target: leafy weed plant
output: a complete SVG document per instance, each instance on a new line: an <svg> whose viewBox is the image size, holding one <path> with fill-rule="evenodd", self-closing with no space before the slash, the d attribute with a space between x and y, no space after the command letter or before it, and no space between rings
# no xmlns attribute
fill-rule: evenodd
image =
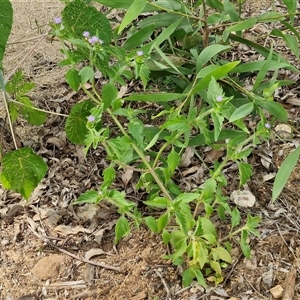
<svg viewBox="0 0 300 300"><path fill-rule="evenodd" d="M272 99L276 89L293 82L276 78L279 69L299 71L272 48L272 44L269 48L246 38L242 33L259 23L281 23L286 29L279 32L276 28L270 33L283 39L295 55L299 57L298 45L300 37L293 24L297 1L284 1L289 13L284 16L272 10L256 18L241 19L241 1L236 5L227 0L182 1L178 0L161 1L131 0L126 1L108 0L86 1L65 1L65 8L52 24L52 34L61 41L61 51L66 58L59 65L70 66L65 79L74 91L83 90L89 99L74 105L66 121L65 128L68 139L73 143L85 145L86 153L100 144L104 147L109 165L103 172L103 182L98 189L85 192L77 199L76 204L107 201L116 206L120 215L115 228L115 243L128 234L132 228L145 224L154 232L161 235L165 244L171 244L172 254L165 256L176 265L186 266L183 275L183 285L188 286L195 279L202 285L206 285L206 280L217 284L223 281L222 269L231 263L231 250L234 243L238 242L244 255L250 257L249 234L259 235L257 228L261 217L249 215L243 220L238 209L231 206L228 198L223 192L228 184L224 169L229 162L236 164L239 174L239 183L242 188L252 175L252 167L247 160L255 146L269 139L272 126L275 121L287 122L287 113L283 107ZM26 199L45 174L47 168L40 157L36 156L28 147L7 154L3 157L1 179L3 186L19 191ZM207 166L207 178L203 184L187 192L182 190L174 175L180 166L184 152L193 150L201 162L205 158L195 150L202 145L226 152L223 159ZM0 73L1 87L13 123L20 113L30 123L37 125L43 122L45 116L43 112L35 110L26 94L30 86L23 83L22 74L18 73L7 83ZM120 169L129 169L139 174L139 179L135 189L145 191L148 197L142 201L147 208L148 215L142 215L135 202L129 200L124 191L113 188L117 173ZM253 62L231 61L228 54L238 44L244 44L257 51L263 59ZM118 91L130 81L142 86L143 91L120 97ZM112 26L114 20L107 19L111 8L125 11L122 23ZM156 82L165 82L166 77L173 90L153 92L149 87ZM222 237L212 218L231 223L226 236ZM250 89L246 88L244 78L253 73L255 79ZM93 1L108 7L107 14L102 13L93 6ZM0 40L2 58L9 33ZM14 173L10 172L16 158L21 162ZM246 120L250 118L256 123L255 128L248 128ZM145 103L155 105L156 109L149 110L142 108ZM104 85L95 78L95 73L101 73ZM103 116L111 121L110 126L103 126ZM2 23L9 32L12 20ZM282 182L276 182L277 192L283 190ZM297 161L299 154L297 150L290 160ZM281 173L281 178L287 179L289 172ZM159 217L153 217L152 211L159 212ZM7 92L14 101L8 101ZM15 89L19 84L24 88Z"/></svg>

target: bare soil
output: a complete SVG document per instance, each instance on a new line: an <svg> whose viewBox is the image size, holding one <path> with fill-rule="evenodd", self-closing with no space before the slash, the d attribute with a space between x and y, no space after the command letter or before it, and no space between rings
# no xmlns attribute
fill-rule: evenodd
<svg viewBox="0 0 300 300"><path fill-rule="evenodd" d="M256 172L248 186L258 200L253 208L241 210L244 217L247 213L263 217L259 228L261 238L251 238L252 255L250 260L243 257L238 247L233 249L234 263L224 271L225 282L218 286L199 287L195 282L188 288L181 288L181 270L161 257L170 250L162 243L161 238L143 227L133 232L114 247L114 225L119 215L113 207L103 205L72 206L72 201L85 191L97 186L101 181L101 172L107 165L100 147L85 159L82 147L75 146L67 141L64 131L64 116L52 115L43 127L31 127L19 120L15 128L19 141L23 144L31 147L46 160L49 167L47 176L38 187L27 203L16 194L0 188L0 300L104 299L117 300L171 299L175 300L218 299L244 300L265 299L300 299L299 260L300 256L299 185L300 164L297 165L284 191L277 202L271 203L271 183L263 178L278 169L285 156L300 142L297 135L288 143L272 142L255 150L252 163ZM58 0L48 2L36 1L13 2L14 12L14 25L4 63L7 77L15 68L23 70L26 77L37 84L31 96L41 108L66 115L74 104L83 97L71 91L64 80L64 69L57 65L61 58L58 42L50 40L46 35L49 30L48 23L58 16L63 6ZM290 92L292 96L282 102L299 128L299 91L294 86ZM245 14L254 15L267 10L273 1L246 0L244 7ZM11 147L9 137L5 137L6 149ZM282 9L281 1L275 1L278 8ZM288 55L300 67L299 61ZM0 108L1 116L4 118L4 109ZM228 176L234 181L235 173ZM131 188L124 184L124 189ZM266 167L267 160L270 164Z"/></svg>

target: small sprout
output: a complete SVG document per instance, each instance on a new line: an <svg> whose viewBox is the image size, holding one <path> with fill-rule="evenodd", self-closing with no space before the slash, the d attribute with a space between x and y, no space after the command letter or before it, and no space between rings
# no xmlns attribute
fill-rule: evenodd
<svg viewBox="0 0 300 300"><path fill-rule="evenodd" d="M62 18L60 17L55 17L54 19L54 23L57 24L57 25L62 23Z"/></svg>
<svg viewBox="0 0 300 300"><path fill-rule="evenodd" d="M142 50L140 50L136 52L137 56L143 56L144 54Z"/></svg>
<svg viewBox="0 0 300 300"><path fill-rule="evenodd" d="M265 128L270 129L271 128L271 124L270 123L266 123L265 126Z"/></svg>
<svg viewBox="0 0 300 300"><path fill-rule="evenodd" d="M87 117L88 122L94 122L95 121L95 117L91 115Z"/></svg>
<svg viewBox="0 0 300 300"><path fill-rule="evenodd" d="M220 95L216 97L216 101L219 102L223 101L223 99L224 99L222 95Z"/></svg>
<svg viewBox="0 0 300 300"><path fill-rule="evenodd" d="M90 36L90 33L88 31L84 31L83 34L84 37L86 38Z"/></svg>

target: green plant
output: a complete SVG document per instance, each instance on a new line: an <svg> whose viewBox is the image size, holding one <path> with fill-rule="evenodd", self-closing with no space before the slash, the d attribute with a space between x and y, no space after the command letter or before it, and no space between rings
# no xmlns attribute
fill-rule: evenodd
<svg viewBox="0 0 300 300"><path fill-rule="evenodd" d="M188 286L195 277L204 286L207 280L216 283L223 282L222 269L232 262L230 254L233 242L237 240L245 256L250 257L249 234L258 235L257 227L261 218L249 215L243 221L237 208L232 208L223 192L228 183L223 171L228 162L234 162L238 166L240 187L244 185L252 175L252 167L247 161L254 146L269 139L272 124L277 120L287 123L287 112L272 98L277 88L291 83L291 81L277 79L278 69L297 70L271 47L265 47L244 37L242 32L261 22L279 22L292 33L271 31L273 35L282 37L295 55L299 57L298 48L299 35L294 27L285 20L294 15L293 6L289 5L289 15L283 16L275 12L268 12L258 17L245 20L241 19L241 6L236 7L230 1L204 0L194 3L177 0L161 1L132 0L125 1L99 0L95 1L108 7L122 9L126 12L122 22L113 31L107 17L91 5L90 1L76 0L67 2L61 17L54 19L52 34L61 40L61 50L65 57L60 66L71 66L66 75L66 82L76 91L82 89L90 99L74 105L66 121L66 134L71 142L86 145L86 154L90 148L96 148L100 142L105 150L110 166L103 171L103 182L97 190L87 191L78 198L76 203L97 203L107 201L118 207L120 216L115 229L115 243L128 234L133 226L138 227L144 223L155 233L161 234L164 242L172 245L172 253L166 257L177 265L186 264L186 268L183 274L183 285ZM194 148L207 145L215 149L222 149L226 153L222 161L216 161L207 167L207 178L203 184L188 192L181 189L174 175L180 166L183 155L188 148ZM128 200L125 193L114 188L117 169L130 169L140 174L136 188L146 190L147 198L142 202L148 207L148 215L142 215L135 202ZM231 61L226 55L239 42L255 49L265 59L253 62ZM143 92L121 98L117 95L119 88L130 80L142 83ZM162 79L167 76L174 86L174 92L161 92L162 87L157 87L158 92L154 93L147 87L155 79ZM230 222L230 229L223 238L211 218L217 218L222 221ZM246 89L244 79L253 73L255 80L251 90ZM100 71L107 82L102 87L95 78L95 71ZM154 103L160 111L143 109L143 103ZM250 129L245 121L249 117L256 121L256 128ZM3 161L2 183L9 182ZM111 121L110 126L103 126L103 116ZM12 118L17 115L13 104L11 110ZM157 219L151 214L157 210L160 215ZM86 83L91 85L91 89L86 89ZM13 83L9 91L13 93ZM143 15L145 11L153 14ZM29 194L19 190L25 196Z"/></svg>

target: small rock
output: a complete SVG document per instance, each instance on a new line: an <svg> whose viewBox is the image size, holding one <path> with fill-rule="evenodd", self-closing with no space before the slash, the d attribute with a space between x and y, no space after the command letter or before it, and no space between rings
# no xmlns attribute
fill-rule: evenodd
<svg viewBox="0 0 300 300"><path fill-rule="evenodd" d="M276 285L276 286L270 289L270 292L275 299L278 299L282 297L284 289L283 289L281 285Z"/></svg>
<svg viewBox="0 0 300 300"><path fill-rule="evenodd" d="M289 126L285 124L280 124L275 127L275 131L278 136L283 139L291 139L293 135L292 132L292 128Z"/></svg>
<svg viewBox="0 0 300 300"><path fill-rule="evenodd" d="M236 190L231 193L230 198L237 206L244 207L252 207L255 203L256 200L254 195L249 191L245 190Z"/></svg>
<svg viewBox="0 0 300 300"><path fill-rule="evenodd" d="M41 280L45 280L54 278L59 274L60 266L64 261L64 256L56 254L41 258L33 268L32 273L37 279Z"/></svg>

